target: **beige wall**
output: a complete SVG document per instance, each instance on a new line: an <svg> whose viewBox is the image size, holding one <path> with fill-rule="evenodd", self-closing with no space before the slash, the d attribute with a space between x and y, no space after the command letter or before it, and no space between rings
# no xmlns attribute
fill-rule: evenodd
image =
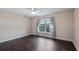
<svg viewBox="0 0 79 59"><path fill-rule="evenodd" d="M54 17L55 15L56 28L56 37L59 39L70 41L72 41L73 37L72 39L73 34L72 29L73 25L72 27L73 14L73 11L66 11L68 12L64 12L53 15ZM32 21L32 34L33 34L37 35L36 30L36 28L37 24L36 24L39 19L37 18L33 18Z"/></svg>
<svg viewBox="0 0 79 59"><path fill-rule="evenodd" d="M67 41L72 41L73 37L73 30L72 32L73 26L72 27L73 19L73 11L70 11L61 13L55 15L56 28L56 35L58 39L69 40Z"/></svg>
<svg viewBox="0 0 79 59"><path fill-rule="evenodd" d="M0 12L0 42L9 40L14 39L16 38L25 36L31 34L30 32L31 32L30 26L31 28L30 19L25 17L24 17L13 14L8 13Z"/></svg>
<svg viewBox="0 0 79 59"><path fill-rule="evenodd" d="M79 9L75 9L74 14L74 41L73 42L77 50L79 50Z"/></svg>
<svg viewBox="0 0 79 59"><path fill-rule="evenodd" d="M32 18L32 34L36 34L35 35L37 34L36 30L38 18Z"/></svg>

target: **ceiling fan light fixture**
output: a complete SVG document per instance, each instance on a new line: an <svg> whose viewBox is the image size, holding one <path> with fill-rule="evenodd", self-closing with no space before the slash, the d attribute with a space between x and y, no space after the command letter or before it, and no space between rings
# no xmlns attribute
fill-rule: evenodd
<svg viewBox="0 0 79 59"><path fill-rule="evenodd" d="M31 14L35 16L36 13L35 8L32 8L32 10Z"/></svg>
<svg viewBox="0 0 79 59"><path fill-rule="evenodd" d="M34 15L37 13L34 11L32 11L31 14Z"/></svg>

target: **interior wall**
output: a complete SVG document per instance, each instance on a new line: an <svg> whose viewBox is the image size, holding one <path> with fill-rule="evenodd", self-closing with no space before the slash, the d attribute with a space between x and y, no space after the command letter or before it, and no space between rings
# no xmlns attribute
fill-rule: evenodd
<svg viewBox="0 0 79 59"><path fill-rule="evenodd" d="M39 19L34 17L33 19L32 17L32 34L37 35L37 30L36 32L37 24L37 23Z"/></svg>
<svg viewBox="0 0 79 59"><path fill-rule="evenodd" d="M73 11L68 11L66 12L60 13L55 15L56 28L56 37L57 39L61 39L69 41L72 41L73 39Z"/></svg>
<svg viewBox="0 0 79 59"><path fill-rule="evenodd" d="M77 50L79 50L79 8L77 8L76 10L75 8L74 15L74 41L73 42Z"/></svg>
<svg viewBox="0 0 79 59"><path fill-rule="evenodd" d="M30 19L29 18L17 15L9 13L4 12L0 12L0 42L1 42L14 39L17 38L29 35L31 34L31 29L30 26L31 28Z"/></svg>
<svg viewBox="0 0 79 59"><path fill-rule="evenodd" d="M72 32L73 26L72 27L73 19L73 11L65 11L67 12L63 12L53 15L55 17L56 31L56 38L59 39L63 40L72 41L73 37L72 38L73 34L73 30ZM38 22L39 18L33 18L32 21L32 34L38 35L37 34L36 30L37 26L37 20ZM41 17L40 16L40 18L41 18Z"/></svg>

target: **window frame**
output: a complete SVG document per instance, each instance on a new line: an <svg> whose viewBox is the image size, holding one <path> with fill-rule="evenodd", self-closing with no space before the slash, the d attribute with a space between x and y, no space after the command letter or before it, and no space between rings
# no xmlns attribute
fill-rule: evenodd
<svg viewBox="0 0 79 59"><path fill-rule="evenodd" d="M45 31L41 31L39 30L40 24L41 19L39 22L38 28L38 32L41 33L53 33L49 31L49 32L46 31L47 25L46 27L47 21L48 20L44 20L45 22ZM52 26L53 27L48 29L53 29L54 28L50 19L48 18L45 19L49 19L50 22L49 25L51 24Z"/></svg>

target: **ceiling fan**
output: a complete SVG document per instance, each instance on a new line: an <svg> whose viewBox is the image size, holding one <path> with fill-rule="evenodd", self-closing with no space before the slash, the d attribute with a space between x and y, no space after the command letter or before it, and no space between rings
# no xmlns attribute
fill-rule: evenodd
<svg viewBox="0 0 79 59"><path fill-rule="evenodd" d="M31 15L36 16L36 12L40 10L39 8L31 8L32 12L31 11Z"/></svg>
<svg viewBox="0 0 79 59"><path fill-rule="evenodd" d="M41 10L41 8L26 8L26 11L30 11L29 14L31 16L37 16Z"/></svg>

